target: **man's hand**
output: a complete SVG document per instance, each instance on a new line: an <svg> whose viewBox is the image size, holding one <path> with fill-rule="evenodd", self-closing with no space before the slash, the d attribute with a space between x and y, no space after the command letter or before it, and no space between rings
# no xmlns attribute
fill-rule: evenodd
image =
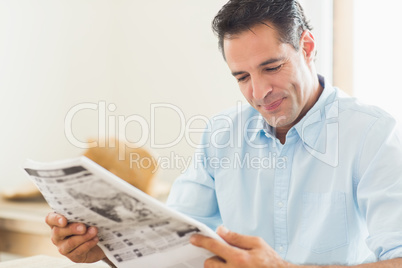
<svg viewBox="0 0 402 268"><path fill-rule="evenodd" d="M57 247L60 253L74 262L85 263L89 263L96 262L105 258L106 256L97 244L99 240L97 236L98 230L94 227L87 228L85 224L79 223L68 223L67 219L61 215L54 213L49 213L46 218L46 223L51 227L52 231L51 240Z"/></svg>
<svg viewBox="0 0 402 268"><path fill-rule="evenodd" d="M257 268L268 267L278 268L287 267L295 267L295 266L283 260L262 238L242 235L229 231L225 227L220 226L217 231L218 235L222 237L228 244L222 242L212 238L199 235L193 235L190 240L193 245L203 248L215 254L215 256L206 260L204 264L206 268L233 267L240 267L244 268L249 267Z"/></svg>

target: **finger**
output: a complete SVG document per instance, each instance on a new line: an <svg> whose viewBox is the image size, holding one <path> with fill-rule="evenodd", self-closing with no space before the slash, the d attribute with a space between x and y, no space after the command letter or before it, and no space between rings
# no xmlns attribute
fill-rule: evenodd
<svg viewBox="0 0 402 268"><path fill-rule="evenodd" d="M95 236L95 238L86 242L82 244L71 252L65 255L67 257L71 260L75 262L84 263L89 263L96 262L105 258L106 257L104 253L101 249L97 244L99 241Z"/></svg>
<svg viewBox="0 0 402 268"><path fill-rule="evenodd" d="M221 258L217 256L213 256L213 257L207 259L204 263L204 268L216 268L225 267L226 265L226 261Z"/></svg>
<svg viewBox="0 0 402 268"><path fill-rule="evenodd" d="M71 253L77 249L81 246L90 241L93 240L92 243L89 243L93 246L96 245L99 240L97 237L97 231L95 227L90 227L86 233L82 235L74 235L63 240L59 242L57 246L58 246L59 252L63 255L67 255ZM83 254L79 252L81 251L76 252L80 253L79 255ZM91 244L95 243L94 245Z"/></svg>
<svg viewBox="0 0 402 268"><path fill-rule="evenodd" d="M227 260L232 256L235 254L239 253L240 250L222 242L217 240L206 236L195 234L191 236L190 241L194 246L200 247L205 249L226 260Z"/></svg>
<svg viewBox="0 0 402 268"><path fill-rule="evenodd" d="M71 223L66 226L62 228L60 227L53 227L52 230L52 237L53 243L57 245L59 241L62 241L71 236L78 235L83 235L87 232L87 228L85 224L81 223ZM96 231L96 227L91 227L95 228Z"/></svg>
<svg viewBox="0 0 402 268"><path fill-rule="evenodd" d="M243 249L250 249L254 248L259 247L265 243L263 239L259 237L253 236L242 235L235 232L229 231L226 227L222 226L219 226L217 230L217 234L223 238L227 243L233 246Z"/></svg>
<svg viewBox="0 0 402 268"><path fill-rule="evenodd" d="M46 216L45 221L51 228L55 226L60 227L65 227L68 223L67 219L63 216L59 214L52 212Z"/></svg>

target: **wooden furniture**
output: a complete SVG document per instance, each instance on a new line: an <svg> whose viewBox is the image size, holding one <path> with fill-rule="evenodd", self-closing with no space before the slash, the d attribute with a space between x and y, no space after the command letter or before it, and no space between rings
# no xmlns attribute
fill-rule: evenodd
<svg viewBox="0 0 402 268"><path fill-rule="evenodd" d="M120 140L110 139L101 139L97 141L97 147L92 147L86 150L83 155L90 159L117 176L144 192L152 196L156 197L153 183L156 171L157 171L156 159L144 148L132 148L126 143ZM96 141L94 139L89 141Z"/></svg>
<svg viewBox="0 0 402 268"><path fill-rule="evenodd" d="M102 262L98 262L93 264L78 264L72 262L66 258L59 258L42 255L36 256L25 258L14 260L4 262L0 262L0 268L13 268L17 267L36 268L55 268L53 267L62 268L106 268L110 266Z"/></svg>
<svg viewBox="0 0 402 268"><path fill-rule="evenodd" d="M45 224L45 217L51 210L50 208L44 200L34 201L7 201L0 198L0 251L23 256L30 256L42 254L53 256L61 256L58 252L56 247L52 243L50 239L51 229Z"/></svg>
<svg viewBox="0 0 402 268"><path fill-rule="evenodd" d="M46 255L60 257L61 255L51 241L51 231L45 222L45 217L52 210L41 196L40 197L29 201L12 201L4 199L0 197L0 252L4 252L23 256ZM154 195L161 201L165 201L171 184L160 182L155 185Z"/></svg>

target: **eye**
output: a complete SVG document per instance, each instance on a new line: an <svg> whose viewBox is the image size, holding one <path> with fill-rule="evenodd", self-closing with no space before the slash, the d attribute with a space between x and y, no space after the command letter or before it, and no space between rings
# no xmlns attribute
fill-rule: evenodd
<svg viewBox="0 0 402 268"><path fill-rule="evenodd" d="M281 65L279 65L273 68L266 68L265 70L269 72L274 72L279 70L283 65L282 63Z"/></svg>
<svg viewBox="0 0 402 268"><path fill-rule="evenodd" d="M244 76L237 78L238 83L244 82L248 77L248 75L244 75Z"/></svg>

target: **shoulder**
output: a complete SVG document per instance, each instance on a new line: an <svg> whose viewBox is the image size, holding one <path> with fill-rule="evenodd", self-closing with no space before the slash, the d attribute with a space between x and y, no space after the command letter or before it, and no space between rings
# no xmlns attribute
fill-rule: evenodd
<svg viewBox="0 0 402 268"><path fill-rule="evenodd" d="M397 120L391 115L383 109L377 106L361 102L359 99L350 96L345 93L339 89L335 88L334 95L334 100L339 102L339 118L340 122L349 125L351 129L362 128L369 127L378 128L382 128L382 131L394 128L397 124Z"/></svg>
<svg viewBox="0 0 402 268"><path fill-rule="evenodd" d="M369 165L381 148L388 148L389 151L395 150L401 153L402 149L401 142L402 139L400 125L394 117L381 108L374 105L366 104L339 91L336 100L339 100L339 131L340 139L352 148L357 148L356 152L358 157L356 163L358 163L359 177Z"/></svg>
<svg viewBox="0 0 402 268"><path fill-rule="evenodd" d="M224 153L230 151L235 148L242 147L245 135L245 128L256 129L261 125L261 115L253 107L248 104L240 104L236 106L222 111L210 117L204 130L202 136L201 144L207 154L214 155L218 153Z"/></svg>

